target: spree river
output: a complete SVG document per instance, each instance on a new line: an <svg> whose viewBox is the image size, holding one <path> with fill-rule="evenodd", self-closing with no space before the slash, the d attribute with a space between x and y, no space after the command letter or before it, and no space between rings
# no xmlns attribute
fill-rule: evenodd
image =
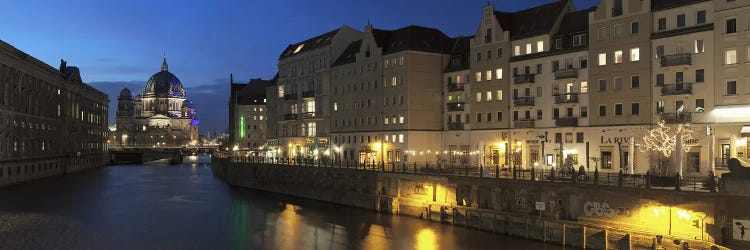
<svg viewBox="0 0 750 250"><path fill-rule="evenodd" d="M209 164L198 162L169 166L163 164L112 166L89 170L69 176L9 187L0 189L0 249L245 249L560 249L556 246L443 224L427 222L416 218L380 214L370 211L291 197L231 187L212 175Z"/></svg>

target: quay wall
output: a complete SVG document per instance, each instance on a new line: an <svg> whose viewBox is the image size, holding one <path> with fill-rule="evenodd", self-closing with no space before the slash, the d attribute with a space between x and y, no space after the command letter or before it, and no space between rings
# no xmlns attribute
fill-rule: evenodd
<svg viewBox="0 0 750 250"><path fill-rule="evenodd" d="M10 161L0 161L0 187L12 185L47 178L66 175L88 169L103 166L109 155L100 153L88 153L90 154L74 155L76 156L66 155Z"/></svg>
<svg viewBox="0 0 750 250"><path fill-rule="evenodd" d="M750 247L747 241L733 240L733 221L740 219L750 219L750 197L704 192L686 192L585 184L440 175L414 174L325 167L307 167L267 164L233 163L215 161L212 167L215 174L233 186L249 188L366 209L389 214L410 216L432 221L573 247L591 249L651 249L655 245L678 250L678 244L689 244L691 248L705 249L744 248Z"/></svg>

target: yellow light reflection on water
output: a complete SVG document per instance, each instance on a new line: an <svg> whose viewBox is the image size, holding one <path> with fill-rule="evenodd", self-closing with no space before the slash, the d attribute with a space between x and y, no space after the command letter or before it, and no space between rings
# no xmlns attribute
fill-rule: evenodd
<svg viewBox="0 0 750 250"><path fill-rule="evenodd" d="M430 228L423 228L417 233L416 237L416 241L415 250L433 250L438 249L437 237L434 231Z"/></svg>

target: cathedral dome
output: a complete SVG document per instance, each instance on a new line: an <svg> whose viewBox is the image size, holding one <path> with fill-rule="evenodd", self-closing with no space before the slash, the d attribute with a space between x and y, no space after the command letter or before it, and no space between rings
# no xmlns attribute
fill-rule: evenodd
<svg viewBox="0 0 750 250"><path fill-rule="evenodd" d="M130 90L126 87L125 88L121 90L119 97L128 97L128 98L132 96L132 94Z"/></svg>
<svg viewBox="0 0 750 250"><path fill-rule="evenodd" d="M153 74L147 82L143 92L144 97L150 96L165 97L185 97L185 93L182 85L180 81L176 76L169 72L167 66L165 57L162 67L162 71Z"/></svg>

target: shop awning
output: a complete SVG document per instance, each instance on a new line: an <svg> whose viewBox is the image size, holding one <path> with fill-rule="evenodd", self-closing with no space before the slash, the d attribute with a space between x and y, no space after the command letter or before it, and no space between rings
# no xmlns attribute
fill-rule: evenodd
<svg viewBox="0 0 750 250"><path fill-rule="evenodd" d="M750 126L743 126L740 132L740 136L743 137L750 137Z"/></svg>

